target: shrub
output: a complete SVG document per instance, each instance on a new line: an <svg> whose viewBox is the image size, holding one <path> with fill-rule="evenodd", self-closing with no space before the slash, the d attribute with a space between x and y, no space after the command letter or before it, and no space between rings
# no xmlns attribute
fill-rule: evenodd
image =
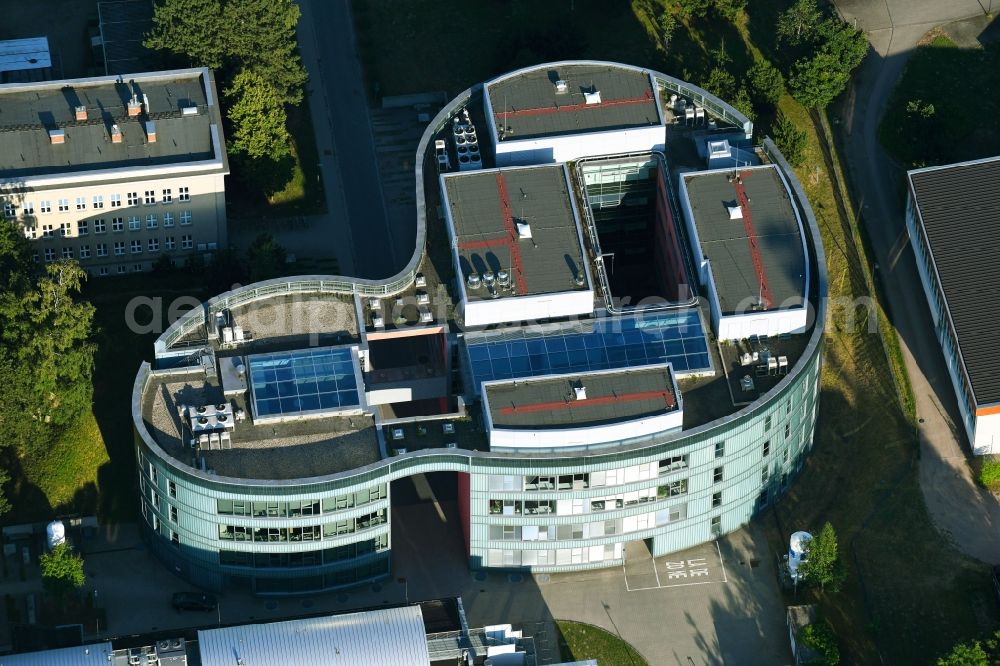
<svg viewBox="0 0 1000 666"><path fill-rule="evenodd" d="M765 59L759 59L748 71L748 77L752 95L755 100L762 101L773 105L777 104L785 90L785 83L784 78L778 69Z"/></svg>
<svg viewBox="0 0 1000 666"><path fill-rule="evenodd" d="M991 491L1000 490L1000 460L995 456L986 456L980 461L978 477L979 483Z"/></svg>
<svg viewBox="0 0 1000 666"><path fill-rule="evenodd" d="M791 166L800 166L804 161L807 142L807 133L796 126L794 122L779 112L772 129L774 142Z"/></svg>

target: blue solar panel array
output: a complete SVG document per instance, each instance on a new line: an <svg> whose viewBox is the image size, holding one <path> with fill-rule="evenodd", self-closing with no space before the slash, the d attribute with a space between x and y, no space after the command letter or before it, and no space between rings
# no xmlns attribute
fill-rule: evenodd
<svg viewBox="0 0 1000 666"><path fill-rule="evenodd" d="M697 309L677 312L602 319L591 323L566 325L552 329L528 328L477 333L466 335L466 344L476 393L484 381L638 366L656 363L671 362L676 372L710 371L712 367L704 328Z"/></svg>
<svg viewBox="0 0 1000 666"><path fill-rule="evenodd" d="M248 356L249 373L253 396L255 418L271 417L329 410L360 404L351 348L337 347Z"/></svg>

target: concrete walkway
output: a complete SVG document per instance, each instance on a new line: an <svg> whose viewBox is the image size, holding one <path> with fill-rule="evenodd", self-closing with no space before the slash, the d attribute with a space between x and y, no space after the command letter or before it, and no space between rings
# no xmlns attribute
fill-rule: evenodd
<svg viewBox="0 0 1000 666"><path fill-rule="evenodd" d="M857 201L873 244L885 295L890 304L893 323L899 333L905 361L915 394L921 452L919 478L928 510L937 528L965 553L988 563L1000 561L1000 502L974 484L967 460L967 449L956 402L940 348L935 338L904 222L905 201L901 184L905 172L886 155L877 138L877 128L889 97L918 41L932 28L951 21L981 17L984 11L976 0L886 0L840 0L836 3L844 18L867 31L874 50L865 61L848 94L841 123L848 169Z"/></svg>

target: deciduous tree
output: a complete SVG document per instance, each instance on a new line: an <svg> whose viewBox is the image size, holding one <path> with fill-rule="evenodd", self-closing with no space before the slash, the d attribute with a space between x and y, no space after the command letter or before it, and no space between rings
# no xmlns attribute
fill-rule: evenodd
<svg viewBox="0 0 1000 666"><path fill-rule="evenodd" d="M55 546L50 553L41 554L40 563L42 582L45 589L56 598L63 599L71 593L84 586L85 578L82 558L72 550L69 544L64 542Z"/></svg>
<svg viewBox="0 0 1000 666"><path fill-rule="evenodd" d="M223 92L230 103L227 114L233 128L229 141L230 150L242 153L253 159L265 158L276 160L290 153L290 138L286 126L287 116L278 93L268 80L254 70L243 70L235 76L232 86Z"/></svg>
<svg viewBox="0 0 1000 666"><path fill-rule="evenodd" d="M831 523L827 522L808 544L804 561L798 567L804 581L812 585L819 585L822 590L829 586L832 590L836 591L846 575L839 554L839 548L836 534Z"/></svg>
<svg viewBox="0 0 1000 666"><path fill-rule="evenodd" d="M796 0L798 1L779 16L777 24L777 32L780 41L787 45L796 46L811 39L816 35L823 16L817 5L816 0Z"/></svg>
<svg viewBox="0 0 1000 666"><path fill-rule="evenodd" d="M772 129L774 142L791 166L799 166L804 162L806 145L808 139L806 131L798 127L789 118L779 111Z"/></svg>
<svg viewBox="0 0 1000 666"><path fill-rule="evenodd" d="M747 73L752 96L756 100L773 105L777 104L785 90L785 83L784 78L778 69L767 60L760 57L751 67Z"/></svg>
<svg viewBox="0 0 1000 666"><path fill-rule="evenodd" d="M220 69L228 55L226 37L228 31L223 19L223 8L220 0L165 0L155 5L152 30L147 34L143 44L148 48L165 51L187 57L192 65Z"/></svg>

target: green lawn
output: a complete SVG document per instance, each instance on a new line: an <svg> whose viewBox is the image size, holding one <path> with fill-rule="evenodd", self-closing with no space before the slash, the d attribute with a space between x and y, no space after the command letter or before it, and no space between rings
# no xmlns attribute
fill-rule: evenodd
<svg viewBox="0 0 1000 666"><path fill-rule="evenodd" d="M880 139L888 151L907 168L967 160L1000 154L1000 95L995 91L1000 90L1000 44L993 44L983 49L960 49L944 35L938 35L927 44L920 47L907 64L904 74L892 96L880 128Z"/></svg>
<svg viewBox="0 0 1000 666"><path fill-rule="evenodd" d="M599 665L620 666L648 666L648 662L633 648L626 642L605 630L592 625L577 622L556 620L559 637L560 658L568 662L596 659Z"/></svg>

